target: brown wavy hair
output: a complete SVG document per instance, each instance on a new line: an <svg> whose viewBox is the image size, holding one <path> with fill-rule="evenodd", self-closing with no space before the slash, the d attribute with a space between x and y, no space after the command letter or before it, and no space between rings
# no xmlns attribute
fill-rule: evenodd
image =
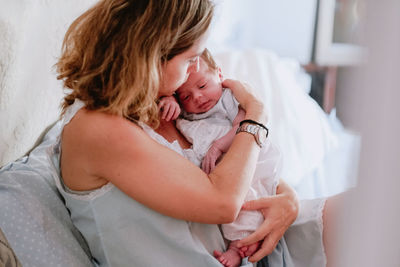
<svg viewBox="0 0 400 267"><path fill-rule="evenodd" d="M159 124L156 100L160 84L162 64L190 48L208 29L213 15L214 4L209 0L102 0L75 20L69 28L64 39L61 56L56 66L58 74L57 78L63 81L64 87L72 89L65 97L62 105L63 111L78 98L85 102L87 110L98 110L130 119L144 122L154 127Z"/></svg>

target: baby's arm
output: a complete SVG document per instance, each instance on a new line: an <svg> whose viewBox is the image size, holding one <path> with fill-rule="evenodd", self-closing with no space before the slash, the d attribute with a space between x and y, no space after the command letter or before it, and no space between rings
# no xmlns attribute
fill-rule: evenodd
<svg viewBox="0 0 400 267"><path fill-rule="evenodd" d="M159 101L158 107L161 113L161 119L167 121L174 120L178 117L181 112L181 109L174 96L164 96L166 97L162 97Z"/></svg>
<svg viewBox="0 0 400 267"><path fill-rule="evenodd" d="M216 164L216 162L222 154L227 152L229 148L232 143L238 127L239 127L240 122L244 119L245 115L245 111L239 107L239 110L232 124L232 128L227 134L213 142L211 146L203 159L202 164L202 168L207 174L211 172L214 168Z"/></svg>

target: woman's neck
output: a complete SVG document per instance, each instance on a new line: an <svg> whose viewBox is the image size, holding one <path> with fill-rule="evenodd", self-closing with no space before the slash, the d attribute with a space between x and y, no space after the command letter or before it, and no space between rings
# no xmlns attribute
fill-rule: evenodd
<svg viewBox="0 0 400 267"><path fill-rule="evenodd" d="M191 147L191 145L186 139L178 130L175 125L175 121L171 121L167 122L163 120L160 120L160 124L158 128L155 131L162 136L169 142L171 143L176 140L177 140L180 145L183 149L186 149Z"/></svg>

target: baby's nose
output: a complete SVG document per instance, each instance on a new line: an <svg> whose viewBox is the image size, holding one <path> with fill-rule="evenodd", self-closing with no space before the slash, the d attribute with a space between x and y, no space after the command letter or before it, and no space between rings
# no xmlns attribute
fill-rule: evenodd
<svg viewBox="0 0 400 267"><path fill-rule="evenodd" d="M195 93L194 96L195 101L197 102L201 101L203 97L201 93L197 92L199 93Z"/></svg>

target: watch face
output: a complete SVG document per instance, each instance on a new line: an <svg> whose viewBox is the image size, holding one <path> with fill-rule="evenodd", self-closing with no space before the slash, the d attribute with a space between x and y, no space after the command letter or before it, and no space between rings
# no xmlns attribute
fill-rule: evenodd
<svg viewBox="0 0 400 267"><path fill-rule="evenodd" d="M257 144L261 147L265 144L268 134L268 130L258 125L250 124L243 124L237 129L237 133L241 132L245 132L249 133L253 135L255 140Z"/></svg>
<svg viewBox="0 0 400 267"><path fill-rule="evenodd" d="M259 145L262 146L265 144L267 137L267 131L264 129L260 127L257 133L257 138L259 142Z"/></svg>

